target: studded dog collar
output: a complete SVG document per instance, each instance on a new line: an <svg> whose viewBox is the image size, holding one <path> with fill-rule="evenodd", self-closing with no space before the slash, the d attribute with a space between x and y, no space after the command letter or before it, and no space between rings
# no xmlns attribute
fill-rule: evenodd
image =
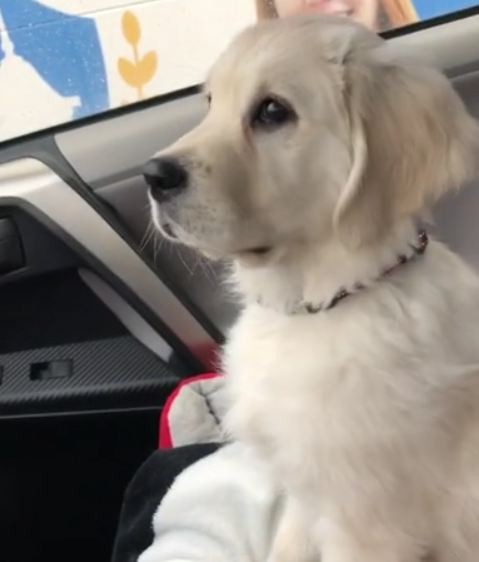
<svg viewBox="0 0 479 562"><path fill-rule="evenodd" d="M306 314L311 315L330 310L335 307L345 299L364 290L368 287L358 282L352 289L340 288L331 300L326 302L318 303L302 301L299 302L288 310L288 315L295 315ZM382 272L377 279L378 280L391 274L403 265L408 263L424 253L427 247L429 240L426 231L422 229L418 231L416 244L409 244L413 251L411 255L407 256L403 254L399 255L395 264ZM257 304L262 304L260 299Z"/></svg>

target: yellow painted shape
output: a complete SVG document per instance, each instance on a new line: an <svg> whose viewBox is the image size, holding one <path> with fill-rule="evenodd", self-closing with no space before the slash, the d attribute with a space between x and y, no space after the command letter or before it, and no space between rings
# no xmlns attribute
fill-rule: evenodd
<svg viewBox="0 0 479 562"><path fill-rule="evenodd" d="M122 21L122 28L123 34L128 43L135 47L139 42L141 38L141 28L140 23L138 19L134 13L130 11L126 11L123 16Z"/></svg>
<svg viewBox="0 0 479 562"><path fill-rule="evenodd" d="M141 26L139 21L135 14L129 10L124 13L122 20L122 29L123 35L128 43L132 46L133 54L133 61L122 57L118 59L118 71L123 80L130 86L137 89L138 99L143 99L144 95L144 86L153 79L158 67L158 61L156 52L151 51L140 57L138 49L138 45L141 39Z"/></svg>

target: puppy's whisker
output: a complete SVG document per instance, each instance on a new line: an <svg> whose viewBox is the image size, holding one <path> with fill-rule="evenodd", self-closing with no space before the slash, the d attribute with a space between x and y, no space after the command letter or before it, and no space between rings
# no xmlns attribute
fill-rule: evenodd
<svg viewBox="0 0 479 562"><path fill-rule="evenodd" d="M180 249L177 253L179 259L187 271L190 276L192 276L194 275L194 271L188 263L183 254L181 250Z"/></svg>
<svg viewBox="0 0 479 562"><path fill-rule="evenodd" d="M159 234L155 227L152 238L153 244L153 259L154 267L157 268L158 264L158 257L160 253L160 251L165 243L165 239Z"/></svg>
<svg viewBox="0 0 479 562"><path fill-rule="evenodd" d="M203 274L206 279L210 282L212 281L211 271L208 268L206 264L206 260L204 259L198 259L198 265Z"/></svg>
<svg viewBox="0 0 479 562"><path fill-rule="evenodd" d="M199 253L195 253L196 257L195 261L193 265L193 273L195 273L198 269L198 268L204 273L203 261L202 257Z"/></svg>
<svg viewBox="0 0 479 562"><path fill-rule="evenodd" d="M157 235L156 230L152 220L150 219L147 226L144 234L140 242L140 252L144 252L146 248L152 241L152 239Z"/></svg>
<svg viewBox="0 0 479 562"><path fill-rule="evenodd" d="M215 283L216 281L216 277L215 272L209 260L205 258L204 257L201 261L201 266L205 272L205 276L207 277L210 282Z"/></svg>

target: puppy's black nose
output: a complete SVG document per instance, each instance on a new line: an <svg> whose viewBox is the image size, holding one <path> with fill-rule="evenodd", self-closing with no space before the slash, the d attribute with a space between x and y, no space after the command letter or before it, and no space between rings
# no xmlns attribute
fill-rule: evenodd
<svg viewBox="0 0 479 562"><path fill-rule="evenodd" d="M188 176L187 172L183 166L174 158L162 157L164 158L155 158L148 161L143 168L143 175L148 185L150 186L153 197L159 200L164 200L175 195L187 186Z"/></svg>

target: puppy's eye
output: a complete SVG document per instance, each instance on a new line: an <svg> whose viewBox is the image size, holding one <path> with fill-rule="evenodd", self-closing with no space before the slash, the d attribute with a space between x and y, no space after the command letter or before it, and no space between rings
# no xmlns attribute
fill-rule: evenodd
<svg viewBox="0 0 479 562"><path fill-rule="evenodd" d="M211 106L212 98L212 96L209 92L207 95L206 93L206 98L208 106Z"/></svg>
<svg viewBox="0 0 479 562"><path fill-rule="evenodd" d="M261 101L252 116L251 125L254 128L269 128L267 129L277 128L296 119L296 115L292 108L284 102L278 100L272 97L268 97Z"/></svg>

